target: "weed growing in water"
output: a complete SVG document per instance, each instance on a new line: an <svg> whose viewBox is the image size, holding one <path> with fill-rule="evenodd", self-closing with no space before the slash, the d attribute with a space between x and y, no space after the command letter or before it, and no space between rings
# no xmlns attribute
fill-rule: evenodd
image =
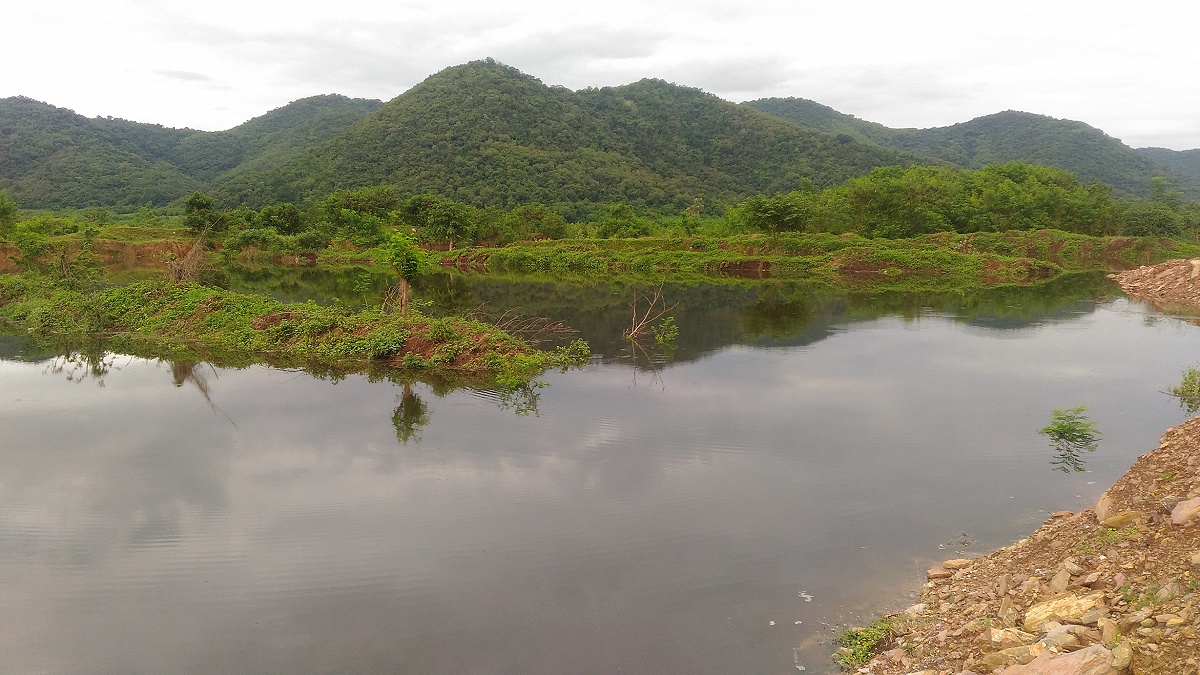
<svg viewBox="0 0 1200 675"><path fill-rule="evenodd" d="M1183 372L1181 382L1168 390L1170 394L1178 398L1180 405L1188 416L1195 415L1200 409L1200 370L1195 367L1191 367Z"/></svg>
<svg viewBox="0 0 1200 675"><path fill-rule="evenodd" d="M1096 449L1100 434L1096 429L1096 422L1088 419L1085 405L1074 408L1058 408L1051 412L1051 423L1038 432L1049 437L1056 456L1050 461L1054 469L1065 473L1085 471L1081 455L1084 451L1091 452Z"/></svg>

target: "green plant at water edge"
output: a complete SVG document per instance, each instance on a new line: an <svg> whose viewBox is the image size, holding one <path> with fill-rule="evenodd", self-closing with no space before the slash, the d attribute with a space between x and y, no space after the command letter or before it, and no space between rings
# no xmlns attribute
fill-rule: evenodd
<svg viewBox="0 0 1200 675"><path fill-rule="evenodd" d="M890 636L897 620L889 617L882 617L861 628L849 628L838 634L835 639L840 648L835 653L834 657L838 664L844 668L855 668L863 666L871 660Z"/></svg>
<svg viewBox="0 0 1200 675"><path fill-rule="evenodd" d="M1080 541L1076 548L1078 553L1086 555L1098 553L1129 539L1136 537L1141 532L1135 525L1120 529L1110 528L1100 528L1092 538Z"/></svg>
<svg viewBox="0 0 1200 675"><path fill-rule="evenodd" d="M668 316L657 326L650 330L656 342L660 347L669 348L674 347L679 331L677 323L673 317Z"/></svg>
<svg viewBox="0 0 1200 675"><path fill-rule="evenodd" d="M1051 446L1055 451L1055 456L1051 463L1054 469L1065 473L1085 471L1081 453L1094 451L1097 447L1100 434L1096 429L1096 422L1088 419L1085 405L1074 408L1058 408L1051 412L1051 423L1038 432L1049 437Z"/></svg>
<svg viewBox="0 0 1200 675"><path fill-rule="evenodd" d="M1200 371L1195 367L1191 367L1183 372L1181 380L1179 384L1169 389L1169 393L1179 399L1180 405L1189 416L1196 414L1200 407Z"/></svg>

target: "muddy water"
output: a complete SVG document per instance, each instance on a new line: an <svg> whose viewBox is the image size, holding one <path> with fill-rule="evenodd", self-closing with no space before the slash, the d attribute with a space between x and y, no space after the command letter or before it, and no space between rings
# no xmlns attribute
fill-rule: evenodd
<svg viewBox="0 0 1200 675"><path fill-rule="evenodd" d="M1183 413L1163 391L1200 355L1200 329L1115 298L1101 280L1078 280L1040 292L940 297L846 295L788 286L709 286L665 289L679 302L680 345L671 353L629 354L618 336L627 315L630 287L439 279L422 287L432 309L485 300L499 310L518 298L541 313L574 320L603 355L582 371L546 374L547 385L519 411L485 391L442 391L348 378L337 383L265 368L237 370L109 356L101 365L43 358L15 339L0 340L0 665L3 672L779 673L822 670L828 662L830 627L900 604L930 561L1000 546L1030 531L1050 510L1084 508ZM1041 428L1054 407L1086 405L1104 436L1082 473L1056 473Z"/></svg>

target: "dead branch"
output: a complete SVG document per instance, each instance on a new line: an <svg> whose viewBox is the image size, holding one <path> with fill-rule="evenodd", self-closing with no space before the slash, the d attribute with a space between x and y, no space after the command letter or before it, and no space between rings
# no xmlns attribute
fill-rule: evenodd
<svg viewBox="0 0 1200 675"><path fill-rule="evenodd" d="M482 311L482 306L469 313L469 317L488 323L532 345L548 341L556 341L577 333L575 329L561 321L556 321L546 317L529 316L522 313L519 308L511 308L497 316Z"/></svg>
<svg viewBox="0 0 1200 675"><path fill-rule="evenodd" d="M643 293L636 297L631 304L631 328L622 335L625 339L635 342L652 334L652 328L654 323L673 310L679 304L677 303L668 306L662 296L662 289L661 285L650 295ZM638 304L641 299L646 302L645 310L641 311Z"/></svg>

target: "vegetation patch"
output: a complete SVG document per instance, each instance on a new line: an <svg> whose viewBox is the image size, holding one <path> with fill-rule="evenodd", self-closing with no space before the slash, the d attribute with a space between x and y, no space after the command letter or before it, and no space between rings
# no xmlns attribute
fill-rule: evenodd
<svg viewBox="0 0 1200 675"><path fill-rule="evenodd" d="M834 638L839 647L833 657L844 669L857 668L867 664L878 652L883 645L891 638L893 629L898 621L892 617L882 617L861 628L850 628L841 632Z"/></svg>
<svg viewBox="0 0 1200 675"><path fill-rule="evenodd" d="M239 294L198 285L148 281L87 292L63 288L45 280L9 275L0 277L0 326L49 338L81 338L100 335L113 341L114 346L164 357L215 357L238 363L263 362L280 366L333 368L349 372L377 366L400 367L515 386L528 381L546 368L579 364L590 355L582 340L552 352L535 351L518 339L489 324L461 318L429 318L415 311L401 316L376 307L353 312L341 306L322 306L311 302L286 304L263 296Z"/></svg>

